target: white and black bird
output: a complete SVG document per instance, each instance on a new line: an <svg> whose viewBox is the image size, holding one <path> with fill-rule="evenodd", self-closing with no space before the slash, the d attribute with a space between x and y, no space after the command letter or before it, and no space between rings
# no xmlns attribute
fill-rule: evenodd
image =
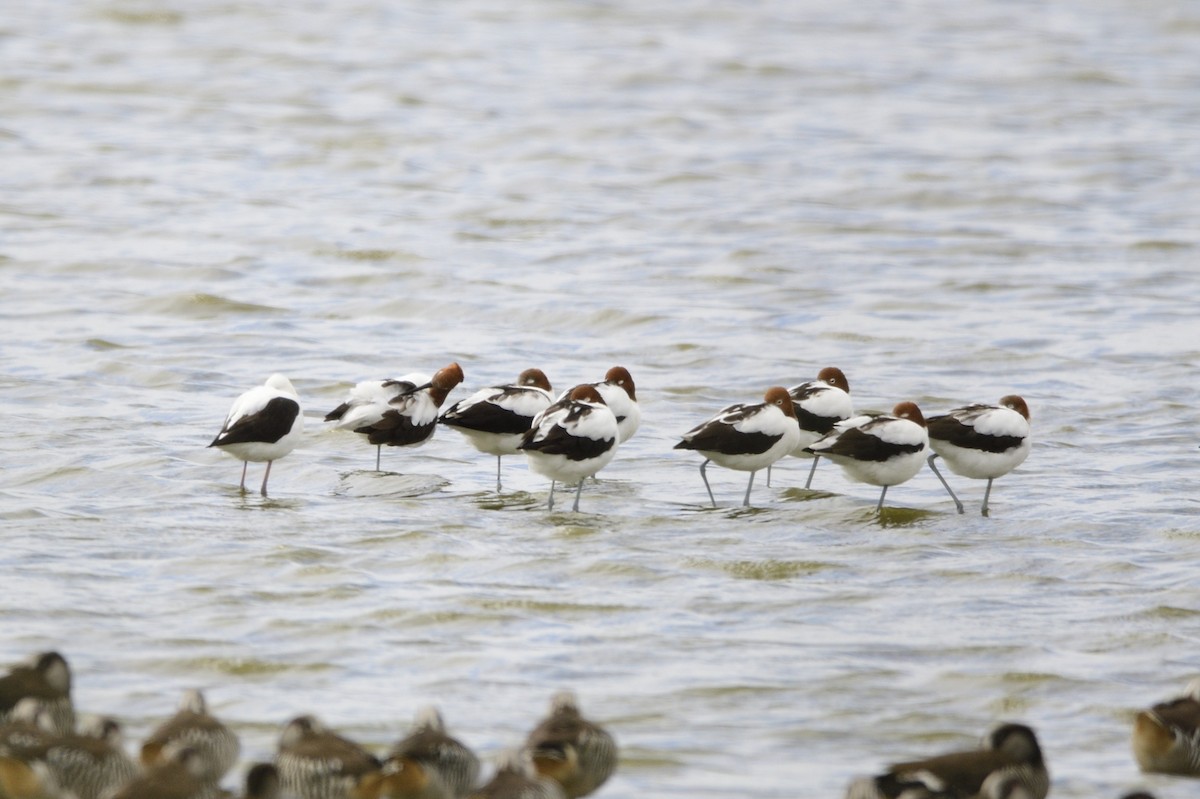
<svg viewBox="0 0 1200 799"><path fill-rule="evenodd" d="M790 454L795 457L812 459L812 463L805 485L806 489L810 488L820 456L809 452L805 448L833 431L835 425L855 416L847 378L840 368L830 366L820 370L816 379L790 388L789 393L792 399L796 418L800 428L800 440Z"/></svg>
<svg viewBox="0 0 1200 799"><path fill-rule="evenodd" d="M639 427L641 418L640 407L637 400L635 383L628 369L622 366L613 366L606 373L603 381L589 384L595 387L618 421L619 438L618 443L623 443L632 437ZM565 394L559 398L565 398Z"/></svg>
<svg viewBox="0 0 1200 799"><path fill-rule="evenodd" d="M882 487L876 511L881 511L888 488L910 480L924 465L928 447L928 436L924 419L918 406L912 402L903 402L896 404L891 415L881 415L870 418L857 426L842 426L829 435L808 446L809 451L830 459L842 467L846 475L852 480Z"/></svg>
<svg viewBox="0 0 1200 799"><path fill-rule="evenodd" d="M578 483L573 509L577 513L584 480L598 472L613 459L618 442L619 430L616 418L594 386L586 384L575 387L565 398L556 401L535 417L519 448L524 452L533 471L552 479L548 508L553 510L555 482Z"/></svg>
<svg viewBox="0 0 1200 799"><path fill-rule="evenodd" d="M740 403L727 406L714 416L685 433L673 449L694 450L706 458L700 467L700 472L714 508L716 501L706 476L706 467L710 461L729 469L750 472L743 505L748 506L755 473L773 464L790 453L799 441L800 435L792 401L787 389L777 386L767 390L761 403Z"/></svg>
<svg viewBox="0 0 1200 799"><path fill-rule="evenodd" d="M982 515L988 516L988 504L993 480L1009 473L1026 460L1031 448L1030 414L1026 401L1018 395L1006 395L997 405L973 404L954 409L945 414L930 417L927 421L930 448L934 451L928 458L928 464L950 495L960 514L964 512L964 507L934 463L937 457L942 457L951 471L960 476L988 480L981 509Z"/></svg>
<svg viewBox="0 0 1200 799"><path fill-rule="evenodd" d="M359 382L350 392L346 400L323 417L326 422L334 422L333 429L350 430L363 436L377 448L376 471L380 470L381 446L416 447L425 444L435 432L440 408L448 395L464 378L462 368L454 362L436 372L431 378L423 374L415 373L392 379Z"/></svg>
<svg viewBox="0 0 1200 799"><path fill-rule="evenodd" d="M249 390L235 400L220 431L210 444L244 462L240 486L245 492L245 480L248 463L266 461L267 465L260 491L263 497L267 496L267 485L273 461L290 453L298 444L302 435L304 421L298 394L288 378L276 372L262 385Z"/></svg>
<svg viewBox="0 0 1200 799"><path fill-rule="evenodd" d="M612 735L600 725L583 717L575 695L572 691L560 691L552 698L549 714L528 734L525 745L532 755L533 762L538 773L557 782L568 799L575 799L591 794L606 782L616 769L618 756L617 745Z"/></svg>
<svg viewBox="0 0 1200 799"><path fill-rule="evenodd" d="M844 799L897 799L915 797L966 799L1013 797L1013 785L1005 785L1011 779L1024 794L1032 799L1045 799L1050 787L1050 779L1039 743L1033 729L1023 724L1006 723L997 726L986 736L979 748L892 764L887 771L874 777L855 779L848 788Z"/></svg>
<svg viewBox="0 0 1200 799"><path fill-rule="evenodd" d="M533 419L554 402L549 380L541 369L531 368L523 371L515 383L482 389L459 401L442 413L439 422L463 434L477 451L496 456L496 490L501 491L501 460L503 456L517 454L525 433L530 429Z"/></svg>

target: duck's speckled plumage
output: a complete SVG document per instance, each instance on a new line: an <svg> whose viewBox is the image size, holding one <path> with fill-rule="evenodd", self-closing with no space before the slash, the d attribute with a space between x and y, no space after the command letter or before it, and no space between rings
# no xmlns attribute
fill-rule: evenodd
<svg viewBox="0 0 1200 799"><path fill-rule="evenodd" d="M475 786L479 776L480 762L474 752L461 741L447 732L443 718L437 709L431 706L421 710L408 734L394 745L389 753L388 760L408 758L435 772L438 780L447 787L449 794L454 797L466 796Z"/></svg>
<svg viewBox="0 0 1200 799"><path fill-rule="evenodd" d="M1200 678L1191 682L1182 696L1160 703L1138 713L1135 719L1131 742L1135 759L1143 772L1193 776L1200 776Z"/></svg>
<svg viewBox="0 0 1200 799"><path fill-rule="evenodd" d="M363 776L380 768L381 762L362 747L328 729L312 715L294 718L285 728L281 736L275 760L283 790L294 793L301 799L343 799Z"/></svg>
<svg viewBox="0 0 1200 799"><path fill-rule="evenodd" d="M194 749L203 769L200 777L212 783L218 783L236 761L240 751L240 746L237 736L221 721L209 713L203 694L197 690L187 690L184 695L177 712L151 732L141 747L141 760L144 766L150 766L162 759L164 750L170 746L185 746Z"/></svg>
<svg viewBox="0 0 1200 799"><path fill-rule="evenodd" d="M535 767L542 776L549 777L559 783L568 799L587 796L604 784L617 768L617 745L612 735L601 726L585 718L580 711L575 695L567 690L553 696L549 714L529 733L525 746L530 750Z"/></svg>

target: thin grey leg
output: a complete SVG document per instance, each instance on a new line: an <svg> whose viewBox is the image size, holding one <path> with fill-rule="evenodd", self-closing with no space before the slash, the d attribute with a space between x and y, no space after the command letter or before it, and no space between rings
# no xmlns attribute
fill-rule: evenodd
<svg viewBox="0 0 1200 799"><path fill-rule="evenodd" d="M377 445L377 451L376 472L380 471L380 465L381 445Z"/></svg>
<svg viewBox="0 0 1200 799"><path fill-rule="evenodd" d="M766 483L767 487L771 487L771 482L772 466L774 465L768 465L767 473L767 479Z"/></svg>
<svg viewBox="0 0 1200 799"><path fill-rule="evenodd" d="M989 478L986 489L981 512L982 516L986 517L989 515L988 508L988 503L993 482L993 478Z"/></svg>
<svg viewBox="0 0 1200 799"><path fill-rule="evenodd" d="M952 498L957 508L959 514L964 514L964 509L963 504L954 493L946 480L937 468L933 461L939 456L934 452L927 460L928 464ZM986 515L986 498L985 501L985 511L984 515ZM990 488L990 479L989 481L989 490Z"/></svg>
<svg viewBox="0 0 1200 799"><path fill-rule="evenodd" d="M744 497L743 506L749 506L749 500L754 478L756 472L751 472L748 483L746 493Z"/></svg>
<svg viewBox="0 0 1200 799"><path fill-rule="evenodd" d="M701 475L711 500L713 507L716 507L715 497L714 497L706 476L706 466L711 460L707 459L700 465L700 473Z"/></svg>
<svg viewBox="0 0 1200 799"><path fill-rule="evenodd" d="M267 497L267 483L273 461L268 461L260 491L260 492L263 497Z"/></svg>
<svg viewBox="0 0 1200 799"><path fill-rule="evenodd" d="M805 489L810 489L812 481L815 474L815 471L820 455L814 455L808 478L805 485Z"/></svg>
<svg viewBox="0 0 1200 799"><path fill-rule="evenodd" d="M552 480L548 503L548 510L552 510L554 503L554 496L555 482L556 481Z"/></svg>
<svg viewBox="0 0 1200 799"><path fill-rule="evenodd" d="M498 493L501 491L501 456L497 456L496 484L496 489Z"/></svg>
<svg viewBox="0 0 1200 799"><path fill-rule="evenodd" d="M881 512L886 494L889 486L884 486L876 509L877 513Z"/></svg>
<svg viewBox="0 0 1200 799"><path fill-rule="evenodd" d="M241 491L245 493L245 479L248 465L248 461L243 461L243 470L241 478L240 487Z"/></svg>
<svg viewBox="0 0 1200 799"><path fill-rule="evenodd" d="M580 498L583 486L586 480L585 479L581 479L578 486L575 499L573 506L573 512L579 512L579 506Z"/></svg>

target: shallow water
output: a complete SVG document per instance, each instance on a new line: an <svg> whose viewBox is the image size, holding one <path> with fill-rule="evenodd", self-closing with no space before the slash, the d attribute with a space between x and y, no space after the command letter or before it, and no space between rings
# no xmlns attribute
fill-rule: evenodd
<svg viewBox="0 0 1200 799"><path fill-rule="evenodd" d="M72 661L80 710L116 715L134 746L195 685L242 736L245 761L269 757L281 724L304 711L381 750L430 702L485 758L519 742L557 688L571 687L622 744L621 769L597 796L838 796L850 779L894 759L972 743L997 720L1023 720L1038 729L1059 797L1096 797L1144 785L1166 799L1195 792L1189 782L1138 774L1127 744L1133 710L1178 693L1192 676L1200 619L1196 475L1200 172L1200 14L1182 3L857 3L602 3L288 4L96 0L8 10L0 27L5 73L0 94L0 407L3 664L54 646ZM806 492L807 463L791 460L756 480L753 509L739 508L746 475L709 470L720 508L708 507L695 455L671 450L681 433L726 404L809 379L829 363L847 371L857 407L883 409L910 398L928 413L1020 392L1031 404L1036 441L1028 462L994 487L991 518L958 514L930 472L890 491L883 516L873 514L877 493L823 464ZM572 512L545 512L546 482L513 460L496 495L493 462L446 429L420 450L383 452L384 475L373 473L373 448L320 422L355 381L435 369L456 359L467 377L450 401L539 365L560 389L625 364L637 381L644 423ZM301 392L308 423L304 445L273 468L270 499L237 491L240 464L206 448L234 396L279 370ZM958 478L955 490L976 511L984 486Z"/></svg>

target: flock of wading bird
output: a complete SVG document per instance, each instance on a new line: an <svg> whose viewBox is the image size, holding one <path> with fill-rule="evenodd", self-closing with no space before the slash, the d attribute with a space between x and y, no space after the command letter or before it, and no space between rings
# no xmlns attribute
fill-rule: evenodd
<svg viewBox="0 0 1200 799"><path fill-rule="evenodd" d="M589 795L604 785L617 767L618 750L613 736L601 725L582 716L574 695L566 690L553 696L548 715L534 725L522 744L502 755L488 781L480 780L481 764L471 749L449 733L436 707L420 710L412 727L382 756L333 731L309 714L295 718L283 726L273 760L250 764L237 794L221 788L221 781L240 758L238 735L209 712L200 691L186 691L177 713L163 720L147 737L134 758L126 751L118 721L109 717L88 716L77 726L68 663L58 652L42 652L13 667L0 680L0 796L4 799L213 799L242 796L252 799L572 799ZM894 763L879 775L851 779L845 799L1046 799L1051 780L1037 735L1025 724L1004 723L989 731L978 748ZM1131 743L1135 760L1143 772L1200 778L1200 678L1189 685L1185 695L1139 711L1134 720ZM1123 799L1153 799L1147 793L1132 793Z"/></svg>
<svg viewBox="0 0 1200 799"><path fill-rule="evenodd" d="M242 796L252 799L574 799L592 794L606 782L617 766L617 745L609 731L582 716L574 694L563 690L552 697L548 714L533 725L522 744L501 755L488 781L481 780L481 762L473 750L449 733L436 707L422 708L409 730L381 756L325 726L313 715L298 716L283 726L273 760L250 764L244 776L243 789L235 793L221 788L221 781L238 761L241 748L237 734L208 710L201 692L187 690L178 709L151 732L133 758L124 746L119 723L111 717L87 716L77 725L71 694L71 670L59 652L43 652L14 667L0 679L0 799L213 799Z"/></svg>
<svg viewBox="0 0 1200 799"><path fill-rule="evenodd" d="M704 457L699 471L713 506L717 505L705 470L710 462L750 474L742 505L749 505L755 474L789 455L813 460L805 487L810 489L818 459L824 457L840 465L850 479L882 487L876 511L881 510L889 487L906 482L928 463L962 514L965 508L934 463L939 456L956 475L988 481L980 512L986 516L993 480L1012 471L1026 459L1031 445L1028 404L1019 396L1007 395L996 404L970 404L927 419L914 402L900 402L890 414L855 414L846 377L840 369L827 366L813 380L789 388L768 388L762 402L731 404L684 434L675 449L694 450ZM555 483L577 484L573 510L578 511L583 483L611 462L619 446L637 431L641 418L633 377L625 367L613 366L602 381L578 385L555 398L546 375L539 369L525 369L514 383L481 389L441 411L448 394L463 381L463 370L453 362L430 376L419 374L357 383L341 404L323 417L334 429L354 431L376 447L376 471L380 469L382 447L417 447L429 441L440 423L459 431L478 451L496 456L497 491L501 489L500 467L502 456L523 453L531 470L552 479L548 507L553 509ZM246 465L251 461L267 463L260 492L265 496L272 462L293 451L303 431L303 415L298 394L286 376L276 374L236 399L219 433L210 444L244 461L241 488L245 490Z"/></svg>

